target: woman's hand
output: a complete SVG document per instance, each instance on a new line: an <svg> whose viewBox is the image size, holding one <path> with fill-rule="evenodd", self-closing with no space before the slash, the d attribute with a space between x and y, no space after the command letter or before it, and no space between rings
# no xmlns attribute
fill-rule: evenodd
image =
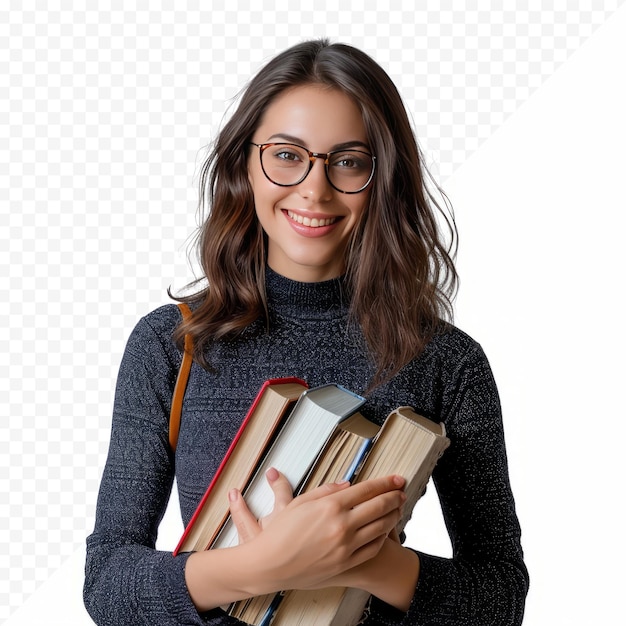
<svg viewBox="0 0 626 626"><path fill-rule="evenodd" d="M256 564L267 572L265 581L276 588L310 588L322 586L324 581L361 564L377 555L387 537L400 519L400 510L406 498L402 490L404 479L396 475L367 481L352 486L347 483L327 484L295 498L291 496L291 486L280 473L270 470L267 476L275 495L275 506L271 515L258 522L250 512L239 492L230 492L232 518L237 528L241 543L247 543Z"/></svg>
<svg viewBox="0 0 626 626"><path fill-rule="evenodd" d="M273 518L293 500L293 488L283 474L279 472L274 468L270 468L266 473L266 478L274 494L274 505L272 513L258 521L248 508L240 492L234 489L229 492L231 518L238 532L239 544L244 543L255 537L270 524Z"/></svg>

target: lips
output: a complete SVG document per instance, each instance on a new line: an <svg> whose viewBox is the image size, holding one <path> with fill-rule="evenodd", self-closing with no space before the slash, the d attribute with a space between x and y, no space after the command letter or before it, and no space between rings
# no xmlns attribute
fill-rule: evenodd
<svg viewBox="0 0 626 626"><path fill-rule="evenodd" d="M338 219L337 217L323 218L318 218L314 217L312 218L298 214L288 209L286 213L291 220L301 225L312 228L316 228L333 225Z"/></svg>

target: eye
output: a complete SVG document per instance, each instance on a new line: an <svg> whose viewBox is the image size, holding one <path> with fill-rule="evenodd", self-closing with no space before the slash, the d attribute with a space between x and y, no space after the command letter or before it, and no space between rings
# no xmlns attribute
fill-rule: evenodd
<svg viewBox="0 0 626 626"><path fill-rule="evenodd" d="M358 171L369 170L371 166L371 160L366 153L346 152L333 155L330 162L332 167L346 171Z"/></svg>
<svg viewBox="0 0 626 626"><path fill-rule="evenodd" d="M363 165L358 161L352 157L344 157L334 163L334 165L347 168L357 168Z"/></svg>
<svg viewBox="0 0 626 626"><path fill-rule="evenodd" d="M291 161L299 160L299 155L289 150L283 150L276 153L275 152L274 157L282 160Z"/></svg>
<svg viewBox="0 0 626 626"><path fill-rule="evenodd" d="M308 155L296 146L281 144L268 148L267 155L275 165L286 167L292 165L298 165L307 159Z"/></svg>

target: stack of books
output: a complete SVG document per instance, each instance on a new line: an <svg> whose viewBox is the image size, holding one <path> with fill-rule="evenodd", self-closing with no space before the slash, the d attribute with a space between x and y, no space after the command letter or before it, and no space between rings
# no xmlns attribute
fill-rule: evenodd
<svg viewBox="0 0 626 626"><path fill-rule="evenodd" d="M309 389L304 381L294 378L270 379L262 387L184 533L174 553L229 547L238 544L237 531L229 516L227 493L232 487L241 490L251 512L259 519L271 513L275 500L264 474L271 466L279 469L294 487L294 494L303 493L325 483L347 480L353 483L393 474L404 476L407 499L398 531L403 529L416 503L423 493L437 461L449 444L444 426L419 415L410 407L399 407L390 413L380 428L358 412L366 399L338 385L331 384ZM348 626L358 623L368 599L368 593L357 589L328 588L313 591L291 590L236 602L227 609L230 615L255 626L291 626L295 624L310 626Z"/></svg>

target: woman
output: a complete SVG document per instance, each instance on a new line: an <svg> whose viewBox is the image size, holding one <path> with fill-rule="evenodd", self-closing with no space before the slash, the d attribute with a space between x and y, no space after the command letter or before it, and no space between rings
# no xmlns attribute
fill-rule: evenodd
<svg viewBox="0 0 626 626"><path fill-rule="evenodd" d="M175 305L164 306L141 320L129 340L118 378L110 450L101 485L95 530L88 540L84 602L97 624L234 624L218 607L234 600L288 588L312 588L338 585L365 588L373 597L363 624L507 625L521 623L528 582L508 475L497 390L481 346L448 322L457 273L437 227L435 202L427 192L420 155L400 97L386 73L365 54L348 46L313 40L296 46L273 59L249 84L234 115L221 132L201 176L201 207L211 207L197 243L206 280L188 300L194 316L184 324ZM392 476L358 485L329 485L294 499L278 468L267 473L277 501L272 516L259 522L251 517L239 492L230 492L231 511L240 535L239 547L174 556L154 549L157 530L176 476L183 520L187 523L262 382L278 376L298 376L314 386L334 381L368 397L362 413L379 424L398 405L409 405L428 418L445 423L451 444L433 474L455 555L448 560L402 547L394 531L403 502L402 480ZM168 413L185 333L193 336L195 349L175 459L168 446Z"/></svg>

